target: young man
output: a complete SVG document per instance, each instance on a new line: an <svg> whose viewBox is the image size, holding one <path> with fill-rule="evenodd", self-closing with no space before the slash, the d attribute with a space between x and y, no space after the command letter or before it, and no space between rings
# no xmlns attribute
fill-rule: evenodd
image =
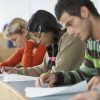
<svg viewBox="0 0 100 100"><path fill-rule="evenodd" d="M100 23L100 16L97 10L92 2L93 1L87 0L59 0L55 8L55 11L57 18L63 26L67 28L68 32L69 33L75 37L80 38L81 40L86 42L86 46L87 46L85 54L85 59L82 65L79 70L67 72L59 72L47 74L46 73L42 74L38 80L36 81L36 85L39 86L43 86L43 83L48 80L49 86L57 85L70 84L74 84L81 81L87 79L85 80L90 80L90 81L88 84L89 89L93 87L92 86L100 84L100 76L99 78L100 72L100 27L99 29ZM94 76L96 76L91 80L90 79Z"/></svg>

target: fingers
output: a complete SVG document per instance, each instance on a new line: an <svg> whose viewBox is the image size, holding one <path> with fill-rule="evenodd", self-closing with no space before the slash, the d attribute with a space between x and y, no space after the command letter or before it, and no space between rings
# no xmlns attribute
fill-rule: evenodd
<svg viewBox="0 0 100 100"><path fill-rule="evenodd" d="M3 67L0 69L1 70L1 74L2 73L8 72L9 68L5 67Z"/></svg>
<svg viewBox="0 0 100 100"><path fill-rule="evenodd" d="M3 67L0 67L0 73L4 72L3 71Z"/></svg>
<svg viewBox="0 0 100 100"><path fill-rule="evenodd" d="M35 82L35 86L37 87L41 87L42 86L40 82L40 76Z"/></svg>
<svg viewBox="0 0 100 100"><path fill-rule="evenodd" d="M79 94L70 99L71 100L86 100L83 94Z"/></svg>
<svg viewBox="0 0 100 100"><path fill-rule="evenodd" d="M49 73L45 73L43 74L36 80L35 85L37 87L43 87L44 85L44 83L48 83L48 87L52 87L56 81L58 79L54 76L56 75L52 73L51 75L51 73L47 74Z"/></svg>
<svg viewBox="0 0 100 100"><path fill-rule="evenodd" d="M71 99L69 100L99 100L98 97L99 97L98 93L93 91L89 91L89 92L79 94L75 96Z"/></svg>
<svg viewBox="0 0 100 100"><path fill-rule="evenodd" d="M48 79L49 84L48 82L48 87L53 87L55 82L57 81L57 77L56 79L55 75L51 75L53 76Z"/></svg>
<svg viewBox="0 0 100 100"><path fill-rule="evenodd" d="M93 77L88 83L88 86L89 90L96 86L100 86L100 77L98 76Z"/></svg>
<svg viewBox="0 0 100 100"><path fill-rule="evenodd" d="M44 84L48 78L48 74L44 73L41 75L40 76L36 81L35 84L36 87L43 87Z"/></svg>
<svg viewBox="0 0 100 100"><path fill-rule="evenodd" d="M92 78L88 83L88 89L90 90L93 85L94 81Z"/></svg>
<svg viewBox="0 0 100 100"><path fill-rule="evenodd" d="M9 74L16 73L15 69L10 69L7 73Z"/></svg>
<svg viewBox="0 0 100 100"><path fill-rule="evenodd" d="M16 68L8 67L3 67L0 69L1 71L1 73L6 73L11 74L12 73L16 73Z"/></svg>

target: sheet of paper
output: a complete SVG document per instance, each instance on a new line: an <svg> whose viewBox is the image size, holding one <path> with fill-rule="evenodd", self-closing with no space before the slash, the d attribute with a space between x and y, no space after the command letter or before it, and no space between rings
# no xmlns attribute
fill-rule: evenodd
<svg viewBox="0 0 100 100"><path fill-rule="evenodd" d="M84 82L81 82L75 85L71 86L58 87L48 88L41 88L31 87L27 87L25 90L25 95L28 97L38 97L51 95L55 95L64 94L75 93L84 92L88 90L87 86L87 82L86 81L82 81Z"/></svg>
<svg viewBox="0 0 100 100"><path fill-rule="evenodd" d="M12 74L4 74L4 76L2 77L4 77L3 81L8 82L21 81L26 81L35 80L39 77L26 76L24 75Z"/></svg>
<svg viewBox="0 0 100 100"><path fill-rule="evenodd" d="M5 74L0 74L0 77L4 77Z"/></svg>

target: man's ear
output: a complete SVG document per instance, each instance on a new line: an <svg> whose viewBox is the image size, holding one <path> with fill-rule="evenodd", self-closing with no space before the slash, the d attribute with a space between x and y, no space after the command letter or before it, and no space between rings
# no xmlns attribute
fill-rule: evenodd
<svg viewBox="0 0 100 100"><path fill-rule="evenodd" d="M88 18L89 16L89 11L87 7L83 6L80 8L80 14L82 18Z"/></svg>
<svg viewBox="0 0 100 100"><path fill-rule="evenodd" d="M27 30L23 28L22 31L22 35L26 36L27 34Z"/></svg>

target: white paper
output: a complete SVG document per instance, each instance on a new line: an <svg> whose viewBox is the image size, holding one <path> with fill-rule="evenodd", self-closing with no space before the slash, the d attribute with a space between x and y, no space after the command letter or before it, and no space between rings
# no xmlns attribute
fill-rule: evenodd
<svg viewBox="0 0 100 100"><path fill-rule="evenodd" d="M4 77L5 74L0 74L0 77Z"/></svg>
<svg viewBox="0 0 100 100"><path fill-rule="evenodd" d="M8 82L21 81L25 81L36 80L38 77L27 76L23 75L13 74L4 74L4 78L3 81Z"/></svg>
<svg viewBox="0 0 100 100"><path fill-rule="evenodd" d="M75 85L71 86L58 87L48 88L41 88L31 87L27 87L25 90L25 95L28 97L38 97L52 95L64 94L75 93L84 92L88 90L87 86L87 82L86 81L82 81L84 82L81 82Z"/></svg>

